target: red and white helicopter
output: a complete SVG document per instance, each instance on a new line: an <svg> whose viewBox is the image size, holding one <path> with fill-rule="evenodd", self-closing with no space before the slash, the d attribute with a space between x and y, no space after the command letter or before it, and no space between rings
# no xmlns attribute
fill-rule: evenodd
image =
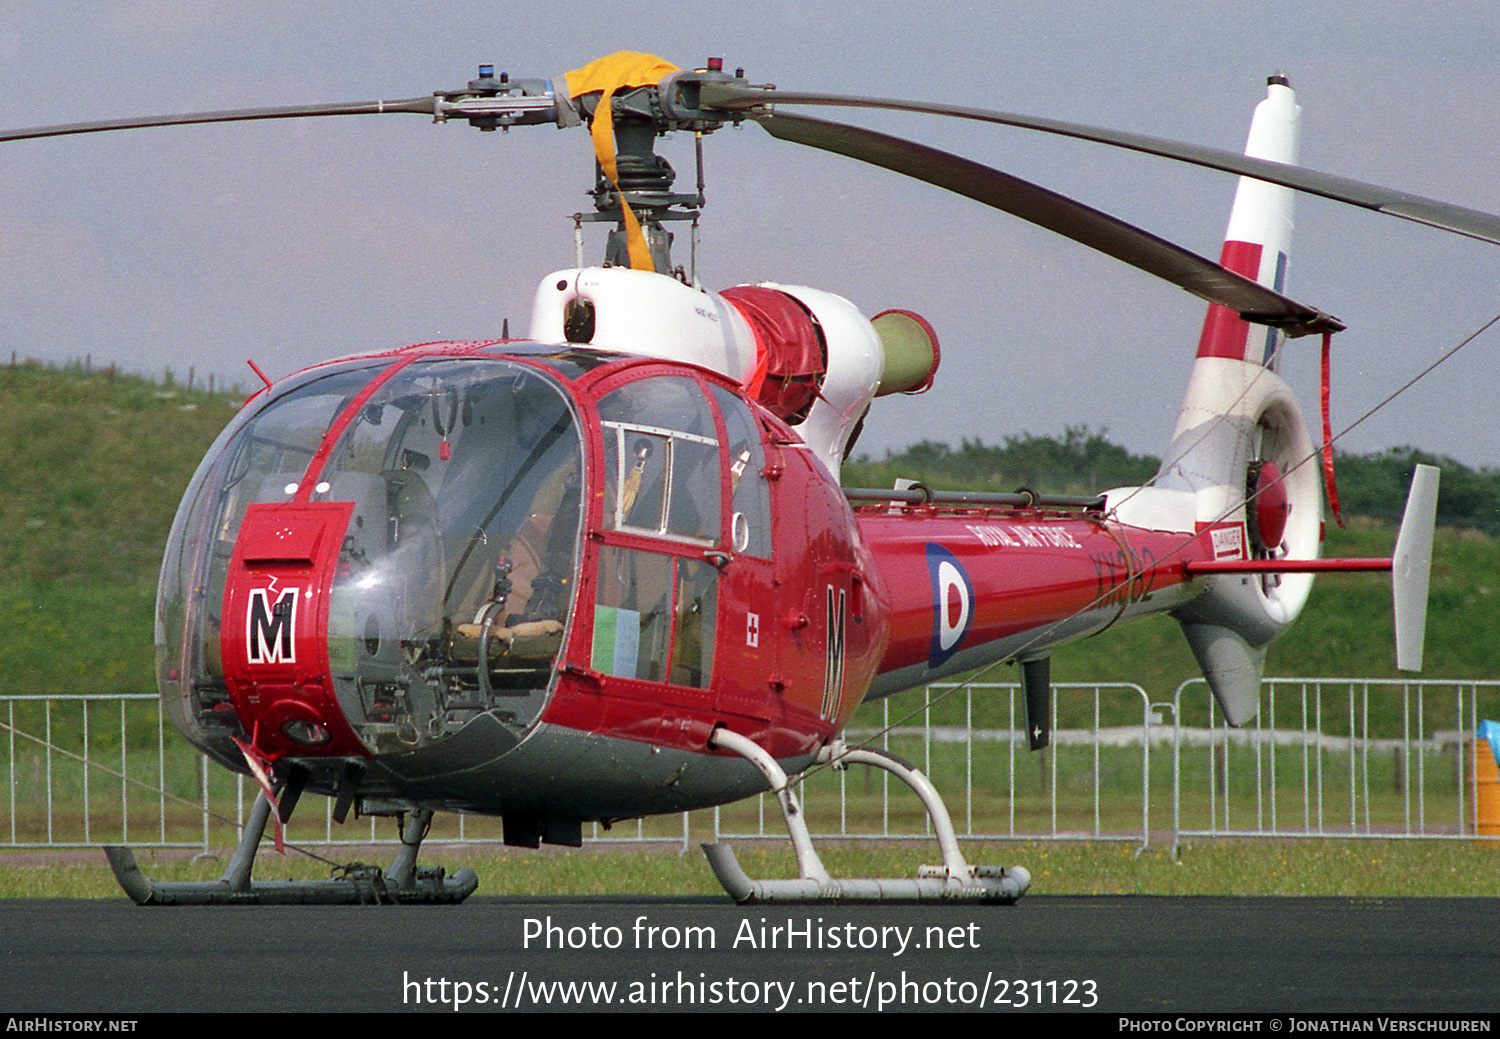
<svg viewBox="0 0 1500 1039"><path fill-rule="evenodd" d="M1177 618L1230 724L1254 717L1266 647L1300 612L1316 570L1395 569L1399 664L1419 667L1437 473L1420 470L1393 560L1321 560L1320 450L1276 367L1285 338L1341 329L1335 318L1282 296L1294 188L1500 243L1500 218L1294 167L1298 106L1284 77L1271 78L1243 155L1047 120L913 101L794 93L753 85L716 62L686 73L647 55L617 53L555 81L512 79L485 65L465 89L394 102L230 111L0 132L1 140L186 123L414 112L485 128L590 124L598 161L593 219L613 225L603 266L560 270L541 279L527 338L432 343L318 364L253 395L198 467L170 534L158 593L156 640L160 696L177 729L210 758L263 784L236 857L218 883L152 883L125 848L110 851L120 882L140 903L459 901L476 888L475 875L416 868L416 851L435 810L501 815L507 844L580 844L582 825L725 804L772 788L780 798L802 870L797 881L751 881L725 846L708 848L714 870L735 899L1017 899L1030 883L1026 870L969 866L930 782L889 755L843 743L840 732L862 701L1002 660L1020 663L1033 747L1047 743L1050 650L1124 620L1165 611ZM902 310L867 318L829 291L769 283L708 292L672 261L667 223L697 219L703 190L673 193L674 172L653 146L672 130L702 135L747 120L780 138L884 166L1041 224L1183 287L1211 303L1175 431L1154 481L1089 497L842 489L836 475L875 396L926 389L938 365L938 341L923 319ZM807 105L900 109L1031 128L1178 159L1242 175L1221 262L1205 259L1065 197L982 165L881 133L786 112ZM908 880L832 880L818 861L792 791L795 776L821 763L882 766L909 782L927 804L945 861ZM335 798L334 814L403 815L403 848L392 869L320 882L257 883L251 867L269 817L287 817L304 791Z"/></svg>

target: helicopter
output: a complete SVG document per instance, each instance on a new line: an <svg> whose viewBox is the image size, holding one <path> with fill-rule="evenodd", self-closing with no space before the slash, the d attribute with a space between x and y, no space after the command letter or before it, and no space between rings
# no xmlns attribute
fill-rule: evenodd
<svg viewBox="0 0 1500 1039"><path fill-rule="evenodd" d="M157 679L165 714L196 749L262 786L233 860L217 883L160 883L145 877L128 848L108 850L118 881L138 903L460 902L478 887L474 873L417 866L417 853L435 811L499 815L507 845L581 845L584 825L720 805L772 790L799 859L796 880L751 880L724 844L705 848L716 876L735 900L955 900L1012 903L1027 890L1029 872L967 863L939 794L918 769L840 736L861 702L1000 661L1019 665L1031 748L1048 744L1051 650L1128 620L1165 612L1177 619L1229 725L1254 718L1267 647L1300 613L1316 571L1392 571L1399 666L1420 668L1438 474L1420 466L1391 558L1319 559L1328 435L1316 440L1277 367L1286 340L1338 333L1341 321L1283 295L1294 189L1500 244L1500 218L1296 167L1297 101L1284 75L1270 77L1243 155L1052 120L915 100L800 93L754 84L716 59L687 72L653 56L621 51L554 80L514 78L485 64L464 88L393 101L236 110L0 131L0 141L195 123L349 115L420 114L493 132L532 126L587 127L595 146L594 211L575 220L609 226L603 264L551 272L538 283L527 337L423 344L333 360L263 385L210 448L187 490L168 539L156 604ZM1050 229L1190 291L1210 304L1178 420L1155 480L1090 496L842 488L836 475L876 397L926 390L940 365L938 335L920 315L896 308L869 318L833 292L771 282L710 291L674 259L671 223L696 225L704 204L702 140L716 130L750 121L778 138L895 170ZM910 111L1013 126L1166 157L1241 175L1222 256L1216 263L1045 188L946 152L872 130L785 111L807 105ZM819 860L795 794L796 778L816 766L885 768L915 790L929 813L944 861L911 879L832 878ZM268 823L279 829L306 793L332 798L334 815L396 816L403 838L395 864L324 881L256 882L252 868ZM683 192L655 143L672 132L693 134L701 167L696 190Z"/></svg>

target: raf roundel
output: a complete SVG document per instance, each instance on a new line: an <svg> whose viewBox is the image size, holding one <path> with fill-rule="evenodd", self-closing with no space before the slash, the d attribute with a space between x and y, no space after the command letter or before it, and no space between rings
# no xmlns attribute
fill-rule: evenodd
<svg viewBox="0 0 1500 1039"><path fill-rule="evenodd" d="M968 633L973 619L974 592L972 583L962 564L952 552L938 544L928 543L925 547L932 592L933 614L932 635L929 656L929 667L936 668L953 654Z"/></svg>

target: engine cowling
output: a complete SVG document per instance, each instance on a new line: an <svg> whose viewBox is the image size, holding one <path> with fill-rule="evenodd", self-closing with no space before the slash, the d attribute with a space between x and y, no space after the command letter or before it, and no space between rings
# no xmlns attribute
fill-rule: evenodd
<svg viewBox="0 0 1500 1039"><path fill-rule="evenodd" d="M767 283L709 292L657 274L620 267L568 269L547 276L539 286L533 306L531 338L544 342L573 343L698 365L732 378L796 431L833 474L837 472L873 396L889 392L918 392L930 385L939 357L936 337L923 319L904 311L886 311L872 323L849 300L818 289Z"/></svg>

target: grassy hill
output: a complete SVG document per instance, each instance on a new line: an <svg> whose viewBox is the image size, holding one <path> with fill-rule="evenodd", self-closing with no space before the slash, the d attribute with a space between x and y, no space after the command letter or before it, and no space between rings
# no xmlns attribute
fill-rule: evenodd
<svg viewBox="0 0 1500 1039"><path fill-rule="evenodd" d="M204 392L105 371L61 370L30 363L0 367L0 556L0 667L8 693L145 691L153 688L151 634L154 587L161 554L179 498L207 447L242 402L238 395ZM1446 529L1438 535L1426 673L1435 677L1500 677L1495 646L1500 645L1500 622L1493 601L1500 592L1500 541L1483 531ZM1301 621L1271 650L1270 674L1394 676L1388 582L1377 575L1320 579ZM1114 630L1062 650L1053 661L1057 681L1133 680L1161 698L1197 671L1174 621L1160 618ZM1072 453L1081 458L1088 474L1119 463L1139 469L1147 463L1080 433L1072 447L1029 437L1040 468L1052 469ZM1376 519L1360 519L1343 532L1329 525L1328 554L1383 555L1390 551L1393 527ZM849 483L886 483L885 474L850 474ZM1002 667L995 679L1013 681L1014 671ZM1066 480L1092 491L1086 475Z"/></svg>
<svg viewBox="0 0 1500 1039"><path fill-rule="evenodd" d="M154 688L151 633L156 576L176 506L199 460L243 399L165 385L108 371L61 370L25 363L0 367L0 513L0 668L6 693L143 691Z"/></svg>

